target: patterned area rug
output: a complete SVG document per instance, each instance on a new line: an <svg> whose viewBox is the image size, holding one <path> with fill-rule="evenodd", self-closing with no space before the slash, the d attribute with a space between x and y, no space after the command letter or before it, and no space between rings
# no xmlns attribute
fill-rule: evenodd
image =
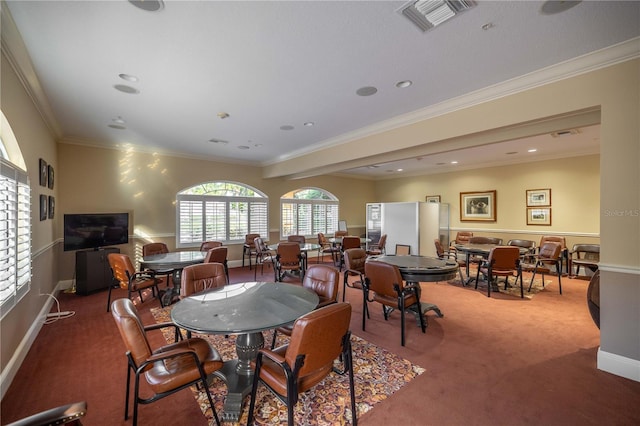
<svg viewBox="0 0 640 426"><path fill-rule="evenodd" d="M356 405L359 417L426 370L392 353L356 336L352 336ZM348 376L331 373L326 379L301 396L295 408L295 425L340 425L352 423ZM287 424L287 408L261 384L256 400L255 425L274 425ZM225 360L236 358L235 349L235 336L205 335L193 334L209 340ZM218 415L221 416L226 390L226 386L222 380L215 378L211 385L212 394ZM199 392L194 385L192 390L205 416L212 422L213 417L205 392ZM170 306L165 308L152 308L151 312L157 322L170 321ZM247 415L250 397L247 396L239 424L247 424ZM173 342L173 334L169 329L163 330L167 342ZM266 345L271 343L271 332L264 332ZM278 336L278 345L285 342L288 337ZM226 421L226 425L234 424Z"/></svg>
<svg viewBox="0 0 640 426"><path fill-rule="evenodd" d="M531 288L531 291L528 291L530 281L530 277L525 277L523 281L524 291L524 299L531 299L540 292L545 290L545 286L543 285L543 281L539 278L535 279ZM499 292L501 293L520 298L521 297L520 290L520 280L516 283L514 278L509 278L509 284L505 290L504 278L499 278L498 282ZM486 293L487 289L487 282L483 280L481 276L477 291L482 291ZM448 283L456 286L463 287L459 279L449 280ZM472 280L465 288L475 290L475 280ZM552 280L545 280L545 285L552 283ZM471 277L475 278L475 271L471 271ZM495 286L492 290L492 294L494 292Z"/></svg>

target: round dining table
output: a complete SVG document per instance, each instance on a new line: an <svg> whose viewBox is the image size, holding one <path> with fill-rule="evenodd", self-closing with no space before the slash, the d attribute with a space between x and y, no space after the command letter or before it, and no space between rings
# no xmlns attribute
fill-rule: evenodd
<svg viewBox="0 0 640 426"><path fill-rule="evenodd" d="M237 334L236 343L237 359L225 361L223 368L214 374L226 382L228 390L224 405L223 420L237 422L241 416L243 399L250 392L253 381L253 370L250 362L255 359L260 348L264 346L263 330L273 329L293 322L299 317L315 309L319 301L316 293L302 286L278 282L246 282L228 285L189 296L176 303L171 312L171 319L178 327L201 334L220 334L224 335Z"/></svg>
<svg viewBox="0 0 640 426"><path fill-rule="evenodd" d="M173 279L173 286L167 289L162 296L162 302L163 306L167 306L176 298L180 291L181 281L181 273L183 268L190 265L203 262L207 253L199 251L176 251L172 252L144 256L140 263L140 268L154 271L164 273L170 272Z"/></svg>

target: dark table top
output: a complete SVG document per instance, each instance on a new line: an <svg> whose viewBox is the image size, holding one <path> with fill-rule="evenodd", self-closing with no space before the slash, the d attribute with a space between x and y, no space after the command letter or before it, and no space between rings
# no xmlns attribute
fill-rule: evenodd
<svg viewBox="0 0 640 426"><path fill-rule="evenodd" d="M177 252L172 252L147 256L144 256L142 261L140 263L141 268L146 269L158 270L161 269L180 269L192 264L201 263L203 262L207 252L193 251L175 251Z"/></svg>
<svg viewBox="0 0 640 426"><path fill-rule="evenodd" d="M446 281L455 278L459 267L457 262L453 260L440 259L435 257L419 256L412 255L410 256L402 256L384 255L382 256L372 257L367 261L378 261L394 265L398 267L404 280L411 282L425 282Z"/></svg>
<svg viewBox="0 0 640 426"><path fill-rule="evenodd" d="M319 301L317 294L299 285L276 282L247 282L245 283L231 284L223 287L195 294L180 301L173 308L171 314L172 321L180 327L191 331L209 334L222 334L251 333L271 329L291 323L301 316L315 309Z"/></svg>

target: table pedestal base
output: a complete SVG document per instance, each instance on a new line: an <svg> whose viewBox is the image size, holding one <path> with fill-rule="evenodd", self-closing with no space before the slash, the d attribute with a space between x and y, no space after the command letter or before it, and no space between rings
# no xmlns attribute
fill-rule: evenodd
<svg viewBox="0 0 640 426"><path fill-rule="evenodd" d="M226 422L238 422L242 413L242 407L244 398L250 393L253 383L253 370L251 367L251 361L256 359L259 349L264 346L264 338L261 332L238 335L236 341L236 351L239 359L225 361L224 366L213 374L225 381L227 385L227 394L223 408L221 419Z"/></svg>

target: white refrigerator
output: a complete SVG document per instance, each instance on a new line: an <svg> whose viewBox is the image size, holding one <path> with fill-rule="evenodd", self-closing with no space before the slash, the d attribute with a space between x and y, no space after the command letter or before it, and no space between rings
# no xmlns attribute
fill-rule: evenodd
<svg viewBox="0 0 640 426"><path fill-rule="evenodd" d="M445 247L449 245L449 205L441 203L413 202L398 202L396 203L373 203L367 204L367 236L373 239L377 236L387 233L386 253L391 255L395 254L397 244L410 245L410 254L436 257L434 239L439 239Z"/></svg>

